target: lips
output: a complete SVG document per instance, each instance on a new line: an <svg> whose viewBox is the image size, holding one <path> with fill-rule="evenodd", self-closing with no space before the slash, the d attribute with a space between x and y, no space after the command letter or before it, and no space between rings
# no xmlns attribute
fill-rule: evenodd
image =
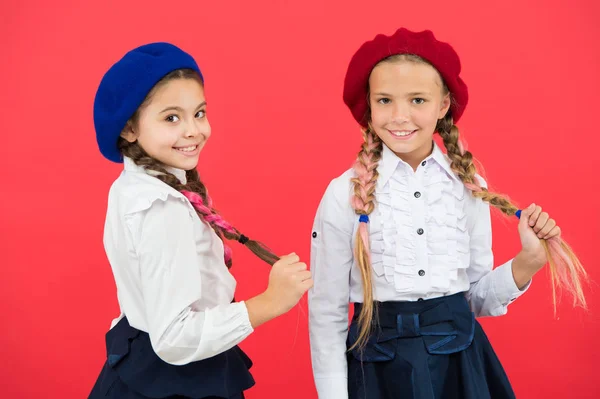
<svg viewBox="0 0 600 399"><path fill-rule="evenodd" d="M191 152L195 151L198 147L198 145L191 145L193 146L179 147L174 147L177 151L184 152Z"/></svg>
<svg viewBox="0 0 600 399"><path fill-rule="evenodd" d="M407 139L411 137L416 133L418 129L412 130L389 130L388 128L388 132L395 138L400 139Z"/></svg>
<svg viewBox="0 0 600 399"><path fill-rule="evenodd" d="M201 145L198 144L194 145L179 147L173 147L173 149L181 155L185 156L186 157L195 157L199 154L200 150L200 146Z"/></svg>

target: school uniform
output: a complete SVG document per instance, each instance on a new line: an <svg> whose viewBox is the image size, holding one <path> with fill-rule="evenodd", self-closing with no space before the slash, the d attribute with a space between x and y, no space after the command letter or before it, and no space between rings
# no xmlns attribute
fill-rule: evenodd
<svg viewBox="0 0 600 399"><path fill-rule="evenodd" d="M93 399L100 398L140 399L145 398L243 398L243 392L255 384L250 372L251 361L237 345L253 332L245 302L232 303L236 282L224 262L224 245L211 227L201 221L190 202L179 192L149 174L130 159L124 158L124 171L110 188L104 236L104 247L114 275L121 314L112 323L106 338L107 360L89 397ZM171 168L170 172L185 184L185 171Z"/></svg>
<svg viewBox="0 0 600 399"><path fill-rule="evenodd" d="M449 398L513 398L514 394L508 378L481 327L475 317L504 315L511 303L527 290L518 290L512 275L512 260L493 269L491 222L489 204L473 197L450 168L449 160L434 142L433 152L414 170L384 145L375 192L376 206L368 222L374 295L378 317L364 350L346 351L357 341L358 331L357 317L364 299L361 277L353 252L359 219L351 207L354 171L350 170L331 182L318 208L312 234L311 264L315 286L309 291L309 323L312 363L315 382L320 399ZM348 326L349 303L354 305L354 318Z"/></svg>

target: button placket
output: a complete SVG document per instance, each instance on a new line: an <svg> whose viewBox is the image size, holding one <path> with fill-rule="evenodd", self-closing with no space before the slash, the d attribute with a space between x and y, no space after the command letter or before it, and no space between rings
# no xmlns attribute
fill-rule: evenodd
<svg viewBox="0 0 600 399"><path fill-rule="evenodd" d="M427 242L425 232L427 208L425 186L426 174L426 170L419 167L416 172L412 176L410 188L411 203L413 210L412 221L413 219L413 232L416 238L416 254L417 260L416 267L413 272L415 281L415 289L420 292L427 290L428 282L429 278L425 277L425 272L428 268L428 255Z"/></svg>

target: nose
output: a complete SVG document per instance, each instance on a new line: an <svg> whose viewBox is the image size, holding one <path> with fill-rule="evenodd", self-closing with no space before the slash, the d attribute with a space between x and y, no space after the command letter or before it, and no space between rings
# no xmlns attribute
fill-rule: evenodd
<svg viewBox="0 0 600 399"><path fill-rule="evenodd" d="M408 122L410 119L410 107L402 102L397 102L394 105L392 112L392 117L393 121L399 124L401 123Z"/></svg>
<svg viewBox="0 0 600 399"><path fill-rule="evenodd" d="M204 139L209 139L211 132L211 128L207 118L200 119L202 120L195 119L190 122L187 127L186 134L186 138L195 138L200 135L204 137Z"/></svg>

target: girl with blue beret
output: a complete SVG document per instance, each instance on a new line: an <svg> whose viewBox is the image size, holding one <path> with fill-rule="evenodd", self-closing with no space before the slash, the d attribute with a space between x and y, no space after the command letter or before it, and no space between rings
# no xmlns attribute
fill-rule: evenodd
<svg viewBox="0 0 600 399"><path fill-rule="evenodd" d="M213 208L212 200L196 169L200 153L211 134L204 88L205 80L196 62L189 54L169 43L151 43L132 50L110 68L101 81L94 101L94 122L99 150L106 159L124 164L124 170L110 188L104 234L104 247L114 275L121 314L114 320L106 337L107 360L89 397L133 399L152 398L244 398L243 392L255 384L250 371L251 361L237 345L262 324L290 310L312 285L311 274L295 254L278 257L262 244L243 235ZM237 240L272 267L268 287L263 293L245 301L234 302L236 282L229 270L232 262L231 251L223 239Z"/></svg>

